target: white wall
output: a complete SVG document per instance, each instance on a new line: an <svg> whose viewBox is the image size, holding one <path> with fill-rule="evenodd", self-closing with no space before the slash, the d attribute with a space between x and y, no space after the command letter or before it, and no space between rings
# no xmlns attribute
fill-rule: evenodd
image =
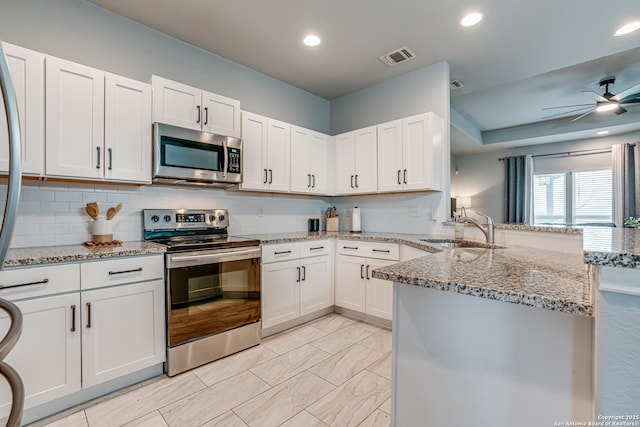
<svg viewBox="0 0 640 427"><path fill-rule="evenodd" d="M459 156L453 156L451 163L451 193L452 197L461 196L471 196L472 209L491 216L498 222L504 222L504 166L498 159L502 157L529 154L533 155L571 151L608 148L612 145L627 142L634 142L640 140L640 131L622 135L567 142L543 144L525 147L521 147L485 153ZM586 156L570 159L587 162ZM455 173L456 167L460 173Z"/></svg>
<svg viewBox="0 0 640 427"><path fill-rule="evenodd" d="M0 39L14 44L142 81L148 81L151 75L155 74L240 100L244 110L253 112L326 133L330 133L330 103L326 100L261 73L183 42L82 0L2 0L0 8Z"/></svg>
<svg viewBox="0 0 640 427"><path fill-rule="evenodd" d="M27 247L72 244L78 244L91 239L90 218L83 209L88 202L98 202L102 211L121 202L124 208L114 220L114 238L127 241L142 240L142 209L181 208L227 208L230 214L230 234L241 235L263 233L307 231L307 218L319 217L328 205L323 199L304 197L266 195L187 187L143 186L144 187L81 183L24 181L16 224L11 247ZM0 187L0 197L6 198L6 184ZM258 209L262 209L263 216L258 215Z"/></svg>

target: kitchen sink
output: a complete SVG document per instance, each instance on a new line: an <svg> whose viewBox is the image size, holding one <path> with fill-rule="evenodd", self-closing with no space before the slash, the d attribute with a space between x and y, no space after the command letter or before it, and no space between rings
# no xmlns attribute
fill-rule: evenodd
<svg viewBox="0 0 640 427"><path fill-rule="evenodd" d="M491 244L458 239L432 238L428 238L426 239L420 239L420 241L443 247L450 248L474 248L497 249L501 249L506 247L500 246L495 244Z"/></svg>

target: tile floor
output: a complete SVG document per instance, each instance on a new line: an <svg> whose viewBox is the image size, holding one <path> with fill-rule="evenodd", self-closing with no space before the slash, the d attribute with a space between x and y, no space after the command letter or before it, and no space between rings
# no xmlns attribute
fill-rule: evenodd
<svg viewBox="0 0 640 427"><path fill-rule="evenodd" d="M390 426L391 360L391 331L332 314L302 326L265 339L261 345L171 378L164 377L146 382L125 393L87 405L85 409L55 420L45 420L36 425L55 427L133 426L158 427L162 426L251 427Z"/></svg>

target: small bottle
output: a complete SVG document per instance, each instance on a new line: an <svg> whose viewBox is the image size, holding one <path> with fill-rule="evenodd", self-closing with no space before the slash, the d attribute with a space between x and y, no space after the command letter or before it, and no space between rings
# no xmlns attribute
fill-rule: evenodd
<svg viewBox="0 0 640 427"><path fill-rule="evenodd" d="M464 223L458 221L457 220L454 226L454 238L457 239L463 239L464 237Z"/></svg>

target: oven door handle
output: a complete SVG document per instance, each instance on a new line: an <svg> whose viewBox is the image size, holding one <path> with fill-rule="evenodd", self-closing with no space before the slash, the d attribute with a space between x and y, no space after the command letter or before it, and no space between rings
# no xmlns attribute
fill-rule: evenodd
<svg viewBox="0 0 640 427"><path fill-rule="evenodd" d="M180 265L174 266L173 264L187 263L198 264L232 261L242 260L256 258L260 258L260 247L246 250L232 251L223 252L211 254L207 254L183 256L170 256L167 268L175 268L180 267Z"/></svg>

